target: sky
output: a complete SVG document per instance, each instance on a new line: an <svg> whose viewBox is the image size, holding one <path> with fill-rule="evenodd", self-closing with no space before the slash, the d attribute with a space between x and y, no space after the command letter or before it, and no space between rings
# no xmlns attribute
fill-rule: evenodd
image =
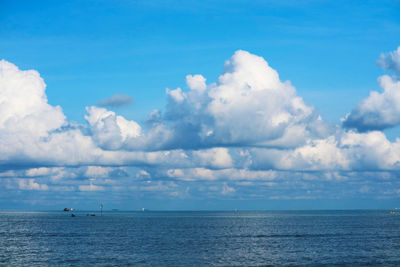
<svg viewBox="0 0 400 267"><path fill-rule="evenodd" d="M257 1L130 1L126 0L108 1L97 0L71 1L0 1L0 209L57 210L67 207L96 210L102 202L105 209L137 210L144 208L155 210L199 210L358 209L392 209L400 205L400 1Z"/></svg>

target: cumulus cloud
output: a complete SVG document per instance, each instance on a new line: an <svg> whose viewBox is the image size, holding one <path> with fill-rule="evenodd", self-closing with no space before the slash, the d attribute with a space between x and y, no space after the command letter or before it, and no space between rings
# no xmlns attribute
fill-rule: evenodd
<svg viewBox="0 0 400 267"><path fill-rule="evenodd" d="M177 140L169 140L177 146L196 147L219 146L238 146L249 145L272 146L295 146L300 143L304 142L305 138L314 134L320 134L317 130L318 118L312 107L306 105L301 97L297 96L295 88L288 81L284 82L280 81L278 73L262 58L243 51L239 50L226 62L224 71L219 77L216 83L206 85L205 78L200 75L187 76L187 84L190 90L186 93L180 88L173 90L167 89L168 103L164 118L173 133L173 137Z"/></svg>
<svg viewBox="0 0 400 267"><path fill-rule="evenodd" d="M296 90L288 81L284 82L280 81L278 73L261 57L239 50L225 64L224 72L220 75L217 82L207 85L204 77L200 75L188 75L185 80L190 91L184 91L180 88L172 90L166 89L168 103L165 112L153 111L147 121L147 130L143 130L139 124L133 121L129 121L104 108L92 107L87 108L88 113L85 117L89 123L95 141L100 148L108 150L142 150L147 151L181 149L201 149L211 147L244 146L295 147L305 143L307 139L326 135L328 128L311 106L306 105L301 97L297 96Z"/></svg>
<svg viewBox="0 0 400 267"><path fill-rule="evenodd" d="M127 119L103 107L91 106L86 108L86 124L79 125L68 122L60 107L48 105L45 92L46 86L37 71L21 71L14 65L4 60L0 62L0 173L0 184L23 190L77 190L82 191L133 190L137 192L164 192L171 197L187 197L202 191L225 196L245 192L243 186L246 190L275 187L304 189L305 194L315 186L314 181L339 181L354 180L358 173L369 171L388 180L394 179L392 174L400 169L400 139L391 143L381 131L370 131L398 125L400 121L400 85L395 77L383 76L379 78L383 93L374 92L345 118L343 125L349 128L356 128L360 131L328 127L311 106L307 105L288 81L282 83L277 72L262 58L243 51L238 51L226 62L224 70L216 82L207 84L207 80L200 74L185 76L188 90L176 89L166 89L167 104L164 110L153 110L143 125ZM196 184L190 188L185 183ZM362 187L357 185L357 192Z"/></svg>
<svg viewBox="0 0 400 267"><path fill-rule="evenodd" d="M136 138L141 135L141 127L135 122L126 120L123 116L118 116L113 112L105 109L93 106L91 107L87 107L86 109L88 113L85 117L91 127L93 137L96 142L101 148L113 150L120 149L124 144L127 140Z"/></svg>
<svg viewBox="0 0 400 267"><path fill-rule="evenodd" d="M389 141L383 132L375 131L364 133L359 133L351 131L345 131L336 136L330 136L329 138L312 140L306 145L293 149L281 150L253 148L249 150L251 161L250 168L255 169L270 169L300 171L333 171L337 170L348 171L375 171L400 170L400 138L393 142Z"/></svg>
<svg viewBox="0 0 400 267"><path fill-rule="evenodd" d="M34 179L19 179L18 182L19 189L26 190L47 190L49 189L47 185L46 184L42 184L36 183Z"/></svg>
<svg viewBox="0 0 400 267"><path fill-rule="evenodd" d="M68 126L68 124L60 106L55 107L48 104L45 92L46 86L38 72L33 70L23 71L11 63L1 59L0 64L0 151L2 151L0 158L0 164L7 164L8 163L21 165L28 164L34 165L34 162L42 162L43 158L42 155L50 158L58 152L65 154L69 151L63 148L67 146L81 146L85 147L84 143L78 144L85 139L80 132L76 131L63 132L58 130ZM74 155L69 155L64 158L70 158ZM58 144L51 144L54 142Z"/></svg>
<svg viewBox="0 0 400 267"><path fill-rule="evenodd" d="M372 130L381 130L399 125L400 123L400 81L397 79L400 74L400 46L398 49L392 52L386 54L382 54L380 59L376 62L385 70L392 70L397 74L392 77L385 75L378 78L378 82L383 92L372 91L369 96L358 104L356 108L351 111L343 120L343 126L346 128L354 128L361 132Z"/></svg>
<svg viewBox="0 0 400 267"><path fill-rule="evenodd" d="M204 77L200 75L188 75L185 80L190 91L184 91L180 88L172 90L166 89L168 103L163 114L158 111L151 112L148 120L149 130L142 133L138 130L134 130L135 134L123 137L123 131L116 121L118 117L108 111L89 107L87 119L92 127L95 138L102 148L107 149L148 150L191 149L198 149L210 147L245 146L295 147L303 143L309 138L326 135L327 128L311 106L306 105L301 97L297 96L296 90L289 81L283 82L279 79L278 73L261 57L239 50L225 64L224 72L220 75L217 82L207 85ZM139 129L138 125L130 128ZM95 113L104 115L91 115Z"/></svg>
<svg viewBox="0 0 400 267"><path fill-rule="evenodd" d="M200 165L213 167L218 169L223 168L228 168L233 166L233 161L229 153L228 149L224 148L212 148L214 149L210 149L195 151L192 154L193 159Z"/></svg>
<svg viewBox="0 0 400 267"><path fill-rule="evenodd" d="M60 106L54 107L48 104L45 89L46 85L38 72L33 70L23 71L19 70L15 65L4 60L0 60L0 138L3 142L0 141L0 147L12 146L16 143L27 141L29 142L37 138L47 138L50 132L57 129L66 124L65 117Z"/></svg>
<svg viewBox="0 0 400 267"><path fill-rule="evenodd" d="M133 98L131 96L124 94L115 94L106 99L104 99L99 102L98 102L97 106L104 107L119 107L131 104L133 102Z"/></svg>
<svg viewBox="0 0 400 267"><path fill-rule="evenodd" d="M343 126L346 128L355 128L361 132L372 130L384 130L382 129L393 127L400 124L400 81L396 81L390 76L386 75L379 77L378 81L383 91L381 93L374 91L371 92L368 98L364 99L350 114L347 114L343 121Z"/></svg>
<svg viewBox="0 0 400 267"><path fill-rule="evenodd" d="M19 69L13 64L1 59L0 67L0 166L11 169L17 167L21 168L32 167L102 165L122 165L165 164L171 161L180 162L180 153L171 152L167 155L162 152L142 152L110 151L123 147L127 140L134 139L141 134L141 127L135 122L126 120L125 118L103 108L95 107L88 107L86 118L89 124L89 129L82 131L83 125L76 125L69 123L59 106L54 107L48 104L45 92L46 86L38 71L30 70L25 71ZM35 172L45 172L44 168Z"/></svg>
<svg viewBox="0 0 400 267"><path fill-rule="evenodd" d="M276 168L289 170L293 169L304 170L324 170L347 169L349 163L340 146L333 135L327 139L313 140L306 145L298 148L292 151L288 151L278 160Z"/></svg>
<svg viewBox="0 0 400 267"><path fill-rule="evenodd" d="M320 117L316 115L312 107L306 105L289 82L281 82L277 72L262 58L243 51L237 51L225 65L225 70L216 83L206 85L206 79L200 75L187 75L187 84L190 90L184 93L181 89L167 90L168 102L165 113L155 111L150 114L149 124L144 128L134 121L130 121L108 109L92 106L86 108L88 128L85 133L78 127L71 127L60 108L49 105L45 93L45 84L36 71L22 71L12 64L1 60L0 109L3 115L0 120L0 146L2 150L0 162L4 164L14 163L38 166L25 172L27 177L49 176L56 180L66 176L65 170L42 166L88 166L84 174L74 174L88 177L125 176L124 170L109 169L104 166L152 166L174 170L172 174L189 176L185 169L192 170L191 177L220 179L222 174L216 175L207 170L241 169L258 170L341 170L362 169L363 163L371 169L398 170L398 142L389 142L381 131L362 134L346 131L330 134ZM385 92L379 96L385 101L396 98L385 93L397 94L399 83L384 75L380 80ZM21 127L24 123L38 126L38 131L33 127ZM384 119L393 120L397 117L386 115ZM367 100L365 106L369 107L373 101ZM380 155L376 159L369 154ZM362 140L371 140L367 144ZM231 173L232 177L238 174Z"/></svg>

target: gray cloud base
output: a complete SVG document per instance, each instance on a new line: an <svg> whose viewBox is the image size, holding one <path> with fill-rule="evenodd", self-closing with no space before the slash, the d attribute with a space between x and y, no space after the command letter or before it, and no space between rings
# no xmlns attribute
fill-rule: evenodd
<svg viewBox="0 0 400 267"><path fill-rule="evenodd" d="M97 106L102 107L119 107L128 105L132 103L133 102L133 98L131 96L124 94L115 94L107 98L102 100L97 103Z"/></svg>

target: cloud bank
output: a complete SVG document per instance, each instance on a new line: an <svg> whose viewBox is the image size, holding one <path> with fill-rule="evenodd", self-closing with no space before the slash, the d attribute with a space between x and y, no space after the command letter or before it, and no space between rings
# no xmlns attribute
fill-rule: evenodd
<svg viewBox="0 0 400 267"><path fill-rule="evenodd" d="M395 76L382 75L378 80L383 92L373 92L354 109L343 121L343 128L326 124L316 110L299 96L290 81L281 81L277 72L261 57L239 50L226 62L222 73L215 82L210 83L200 74L186 76L187 91L180 88L166 90L167 103L165 109L152 111L144 124L129 120L103 107L95 106L86 107L86 124L78 124L68 121L61 107L49 105L45 94L46 86L38 71L21 69L3 59L0 64L0 187L12 190L51 192L126 192L135 191L139 196L157 192L171 198L185 198L205 195L212 196L233 197L239 195L246 197L263 197L253 192L264 192L262 188L274 190L274 194L267 193L271 199L292 198L312 198L322 196L330 191L322 185L328 181L349 181L357 192L368 195L374 192L367 184L373 177L395 184L400 166L400 138L391 143L381 130L390 127L394 127L400 123L400 83ZM399 50L381 56L380 64L386 69L397 71ZM397 191L389 190L387 194L394 196ZM360 175L366 179L363 185L359 180ZM316 185L311 181L319 181L320 185Z"/></svg>

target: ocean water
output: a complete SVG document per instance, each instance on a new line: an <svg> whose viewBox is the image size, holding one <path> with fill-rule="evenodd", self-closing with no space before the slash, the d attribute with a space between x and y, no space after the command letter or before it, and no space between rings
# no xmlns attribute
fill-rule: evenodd
<svg viewBox="0 0 400 267"><path fill-rule="evenodd" d="M388 211L269 211L207 212L203 211L185 212L150 212L103 212L103 216L86 216L86 212L76 212L77 217L70 217L68 212L0 212L0 266L322 266L400 266L400 214L391 215Z"/></svg>

